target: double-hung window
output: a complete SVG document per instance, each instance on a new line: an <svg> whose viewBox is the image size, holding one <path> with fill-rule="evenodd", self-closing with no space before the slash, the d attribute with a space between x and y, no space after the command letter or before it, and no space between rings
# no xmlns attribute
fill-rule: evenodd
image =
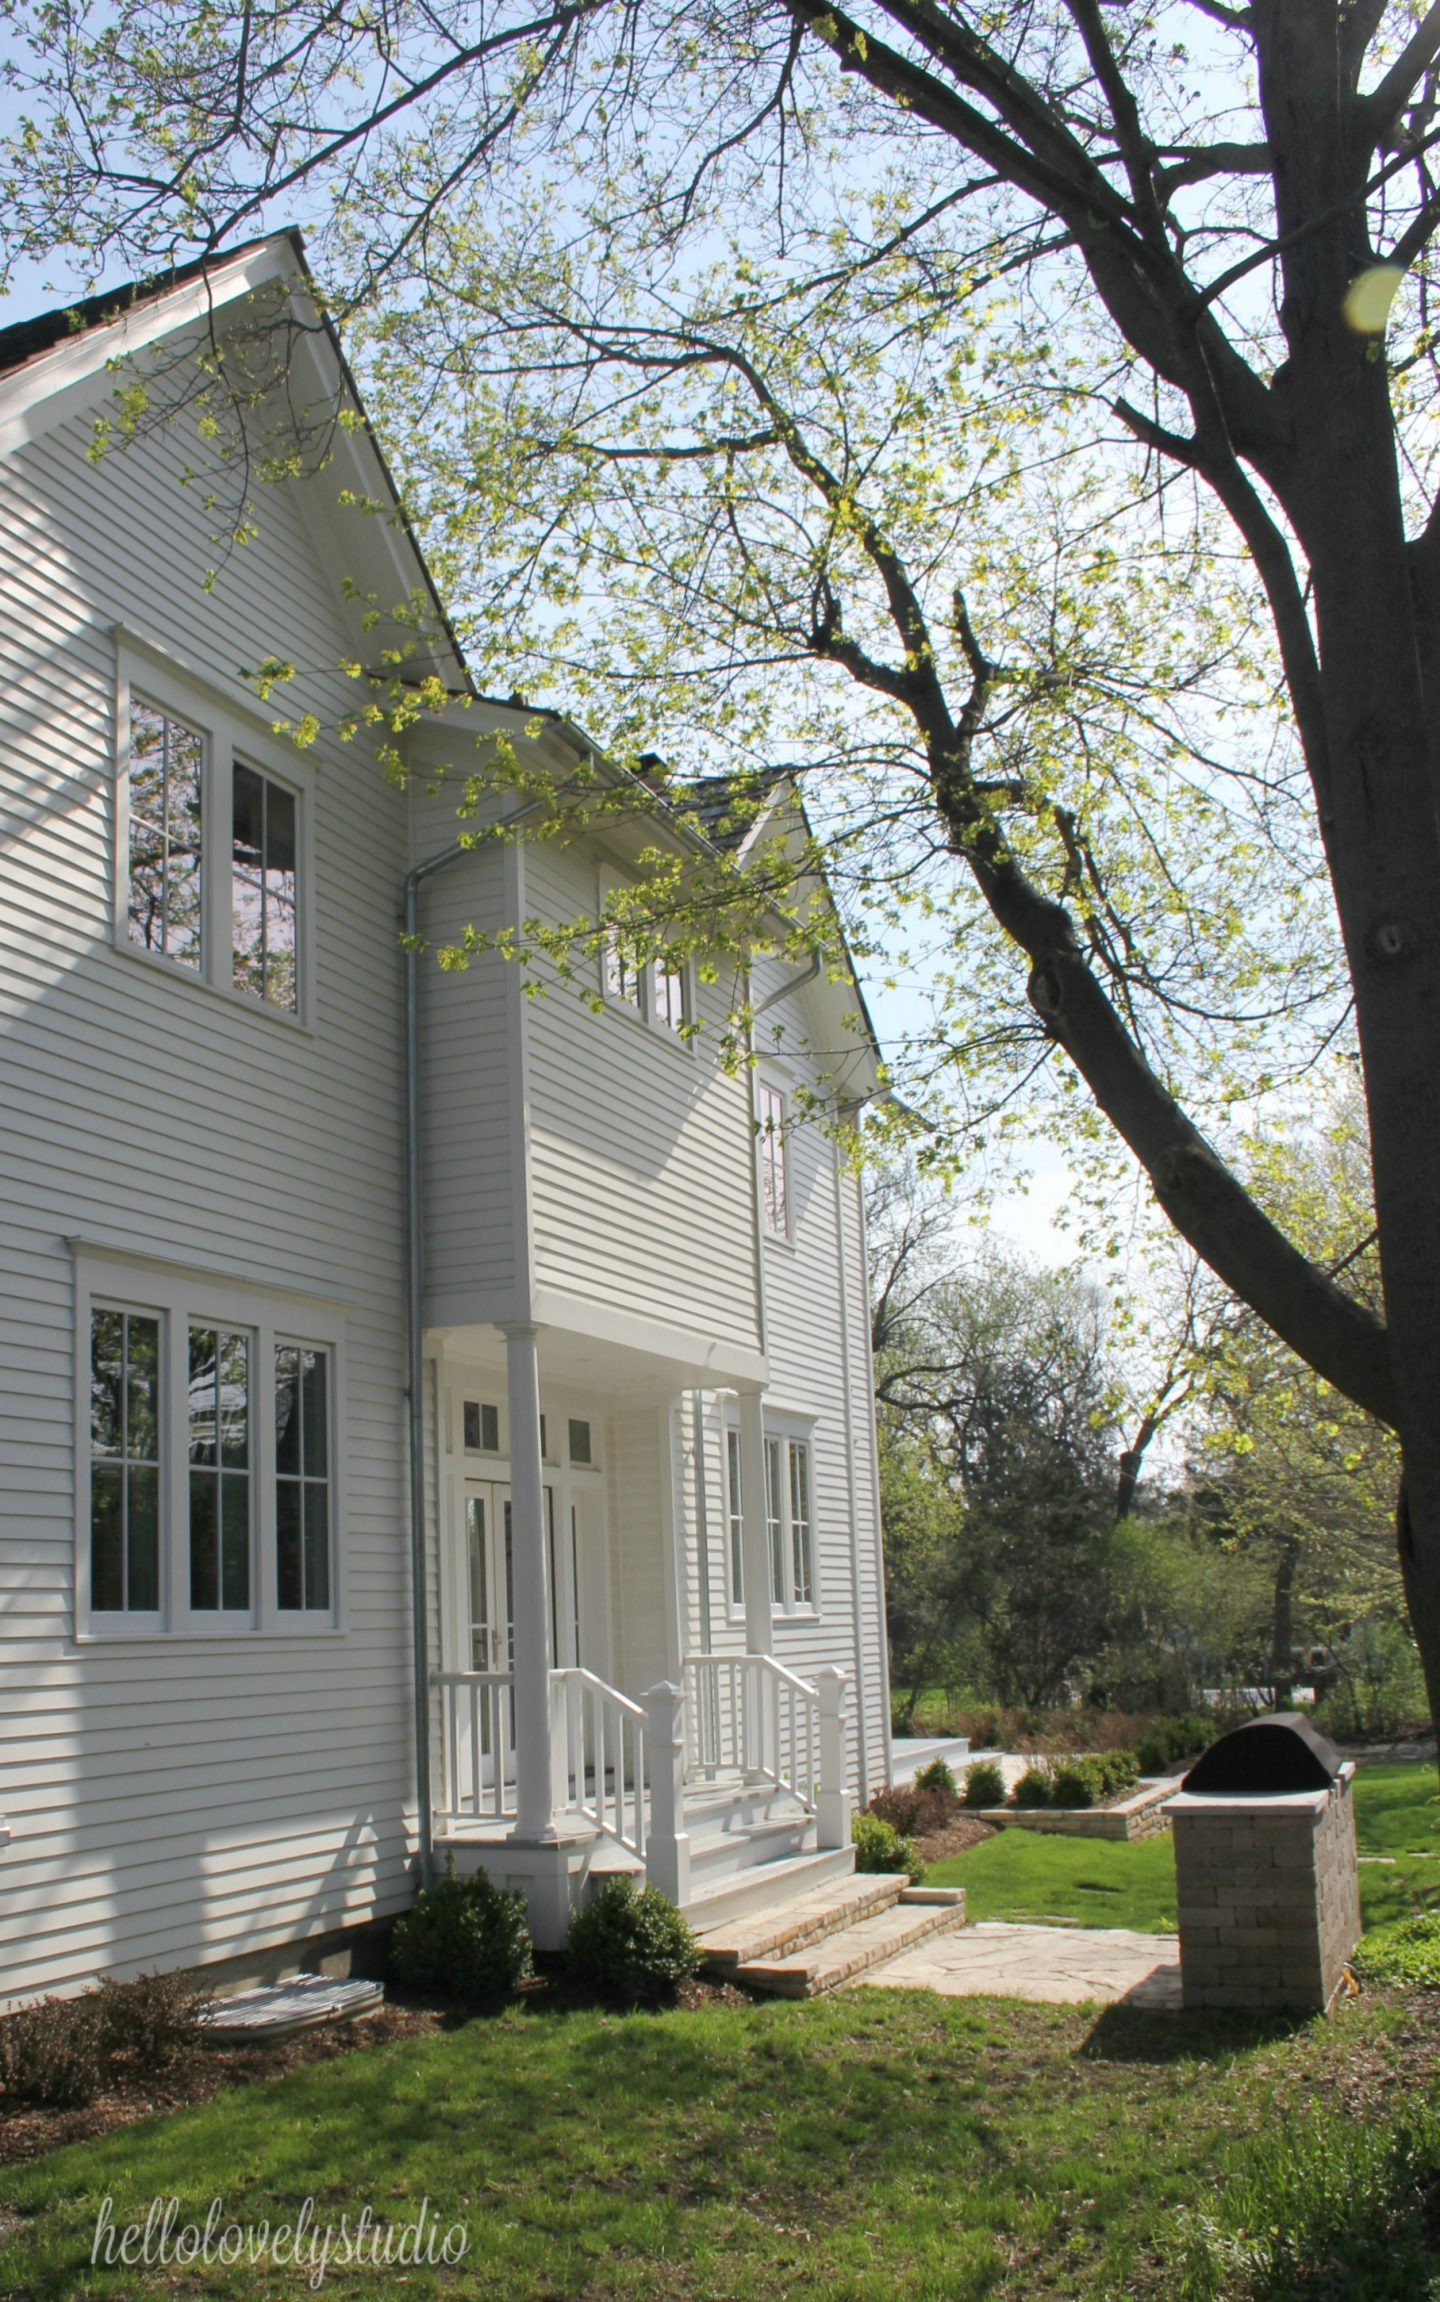
<svg viewBox="0 0 1440 2302"><path fill-rule="evenodd" d="M121 645L119 818L116 938L121 947L170 964L194 979L274 1013L304 1020L308 1008L309 900L306 858L311 786L306 764L281 754L261 725L167 665L155 652L133 641Z"/></svg>
<svg viewBox="0 0 1440 2302"><path fill-rule="evenodd" d="M83 1634L238 1632L335 1627L341 1528L339 1414L344 1318L333 1306L305 1304L275 1290L234 1287L140 1258L116 1259L76 1243L77 1298L88 1381L81 1403L77 1525L77 1629Z"/></svg>
<svg viewBox="0 0 1440 2302"><path fill-rule="evenodd" d="M811 1613L817 1608L812 1505L811 1447L809 1439L768 1432L764 1440L767 1556L772 1607L783 1614ZM742 1437L735 1425L726 1426L726 1502L731 1608L737 1611L743 1604L743 1534Z"/></svg>

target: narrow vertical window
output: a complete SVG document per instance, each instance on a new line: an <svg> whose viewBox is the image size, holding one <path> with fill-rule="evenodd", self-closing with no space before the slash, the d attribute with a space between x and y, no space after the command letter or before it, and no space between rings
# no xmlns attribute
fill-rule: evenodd
<svg viewBox="0 0 1440 2302"><path fill-rule="evenodd" d="M232 850L233 976L234 987L270 1004L295 1012L298 1008L297 803L293 792L237 761L233 771L233 846Z"/></svg>
<svg viewBox="0 0 1440 2302"><path fill-rule="evenodd" d="M788 1235L789 1225L787 1159L784 1098L779 1091L762 1084L760 1091L760 1143L764 1218L767 1230L779 1235Z"/></svg>
<svg viewBox="0 0 1440 2302"><path fill-rule="evenodd" d="M797 1607L813 1606L813 1548L810 1491L809 1451L805 1443L792 1441L788 1444L790 1520L793 1604Z"/></svg>
<svg viewBox="0 0 1440 2302"><path fill-rule="evenodd" d="M132 943L198 971L202 964L202 793L205 741L196 731L139 698L133 698L130 712L127 934Z"/></svg>
<svg viewBox="0 0 1440 2302"><path fill-rule="evenodd" d="M784 1557L781 1476L781 1443L779 1439L767 1438L765 1444L766 1491L772 1598L773 1604L783 1607L785 1603Z"/></svg>
<svg viewBox="0 0 1440 2302"><path fill-rule="evenodd" d="M662 958L654 963L652 997L653 1020L679 1035L687 1022L685 975L683 969L669 968Z"/></svg>
<svg viewBox="0 0 1440 2302"><path fill-rule="evenodd" d="M642 971L631 940L620 928L611 927L605 934L603 971L604 989L607 997L632 1005L638 1012L642 1007Z"/></svg>
<svg viewBox="0 0 1440 2302"><path fill-rule="evenodd" d="M193 1611L249 1612L251 1604L251 1345L247 1334L194 1324L190 1329L188 1383L190 1604Z"/></svg>
<svg viewBox="0 0 1440 2302"><path fill-rule="evenodd" d="M90 1549L92 1609L101 1612L155 1613L159 1608L160 1323L156 1317L99 1308L91 1315L91 1454Z"/></svg>
<svg viewBox="0 0 1440 2302"><path fill-rule="evenodd" d="M729 1428L726 1433L727 1447L727 1504L732 1604L738 1607L743 1604L743 1500L740 1432Z"/></svg>
<svg viewBox="0 0 1440 2302"><path fill-rule="evenodd" d="M281 1611L323 1611L331 1606L330 1380L328 1351L300 1345L282 1344L275 1349L277 1556L277 1600Z"/></svg>
<svg viewBox="0 0 1440 2302"><path fill-rule="evenodd" d="M590 1466L593 1460L591 1427L588 1421L570 1417L568 1431L569 1459L573 1465Z"/></svg>

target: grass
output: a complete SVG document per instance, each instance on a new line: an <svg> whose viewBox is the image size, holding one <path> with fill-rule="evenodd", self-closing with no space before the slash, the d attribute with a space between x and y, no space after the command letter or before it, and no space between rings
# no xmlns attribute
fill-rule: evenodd
<svg viewBox="0 0 1440 2302"><path fill-rule="evenodd" d="M427 2207L439 2230L465 2225L465 2261L386 2272L329 2259L322 2292L348 2302L402 2288L408 2299L506 2296L508 2302L657 2302L787 2296L882 2302L900 2292L920 2302L1110 2302L1121 2293L1171 2302L1180 2290L1177 2211L1205 2206L1221 2168L1236 2168L1294 2110L1360 2085L1412 2099L1437 2083L1434 2043L1395 2006L1369 1998L1309 2026L934 1998L924 1993L860 1992L810 2005L709 2006L654 2016L513 2013L309 2066L4 2173L0 2293L31 2302L182 2295L275 2301L307 2292L305 2273L263 2264L90 2264L97 2214L107 2197L112 2227L142 2221L153 2200L176 2199L176 2224L202 2224L213 2199L241 2225L292 2221L308 2198L320 2226L363 2208L400 2225Z"/></svg>
<svg viewBox="0 0 1440 2302"><path fill-rule="evenodd" d="M1007 1830L976 1847L930 1866L927 1883L964 1886L970 1920L1049 1920L1151 1932L1173 1932L1177 1922L1172 1840L1168 1834L1133 1842L1107 1842ZM1360 1870L1362 1914L1369 1928L1440 1900L1440 1788L1433 1765L1411 1762L1359 1768L1355 1785L1357 1840L1361 1855L1386 1859L1363 1861Z"/></svg>

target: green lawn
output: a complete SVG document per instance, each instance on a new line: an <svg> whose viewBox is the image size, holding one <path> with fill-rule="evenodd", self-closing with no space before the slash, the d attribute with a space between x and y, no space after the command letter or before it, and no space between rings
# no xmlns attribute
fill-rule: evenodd
<svg viewBox="0 0 1440 2302"><path fill-rule="evenodd" d="M1159 1932L1175 1930L1176 1920L1173 1850L1169 1833L1134 1843L1080 1840L1007 1829L975 1848L931 1866L928 1882L965 1887L968 1916L972 1921L1046 1919ZM1367 1927L1404 1914L1419 1903L1440 1900L1440 1787L1433 1765L1400 1764L1359 1768L1355 1788L1357 1840L1361 1855L1387 1859L1362 1861L1360 1873L1362 1910Z"/></svg>
<svg viewBox="0 0 1440 2302"><path fill-rule="evenodd" d="M464 2224L469 2252L460 2266L381 2271L330 2262L321 2291L342 2301L505 2296L507 2302L663 2302L791 2297L928 2302L1113 2302L1121 2294L1174 2302L1181 2289L1173 2253L1186 2211L1245 2169L1258 2142L1355 2081L1416 2097L1435 2083L1433 2050L1387 2002L1368 1997L1308 2026L862 1992L810 2005L715 2006L651 2017L518 2013L316 2064L0 2174L0 2293L32 2302L82 2295L132 2302L151 2296L293 2298L310 2290L294 2267L90 2265L100 2202L121 2228L173 2196L179 2224L203 2222L212 2198L241 2223L289 2222L309 2198L319 2224L371 2209L401 2225L427 2200L440 2228ZM1422 2288L1385 2284L1363 2291L1413 2302Z"/></svg>

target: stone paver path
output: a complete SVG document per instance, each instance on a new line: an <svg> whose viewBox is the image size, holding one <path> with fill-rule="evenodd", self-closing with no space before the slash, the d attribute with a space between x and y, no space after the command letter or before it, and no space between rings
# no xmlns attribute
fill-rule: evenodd
<svg viewBox="0 0 1440 2302"><path fill-rule="evenodd" d="M943 1995L993 1995L1060 2003L1124 2001L1135 2006L1178 2009L1182 2004L1179 1938L1137 1932L984 1922L935 1937L855 1979L857 1985L931 1989Z"/></svg>

